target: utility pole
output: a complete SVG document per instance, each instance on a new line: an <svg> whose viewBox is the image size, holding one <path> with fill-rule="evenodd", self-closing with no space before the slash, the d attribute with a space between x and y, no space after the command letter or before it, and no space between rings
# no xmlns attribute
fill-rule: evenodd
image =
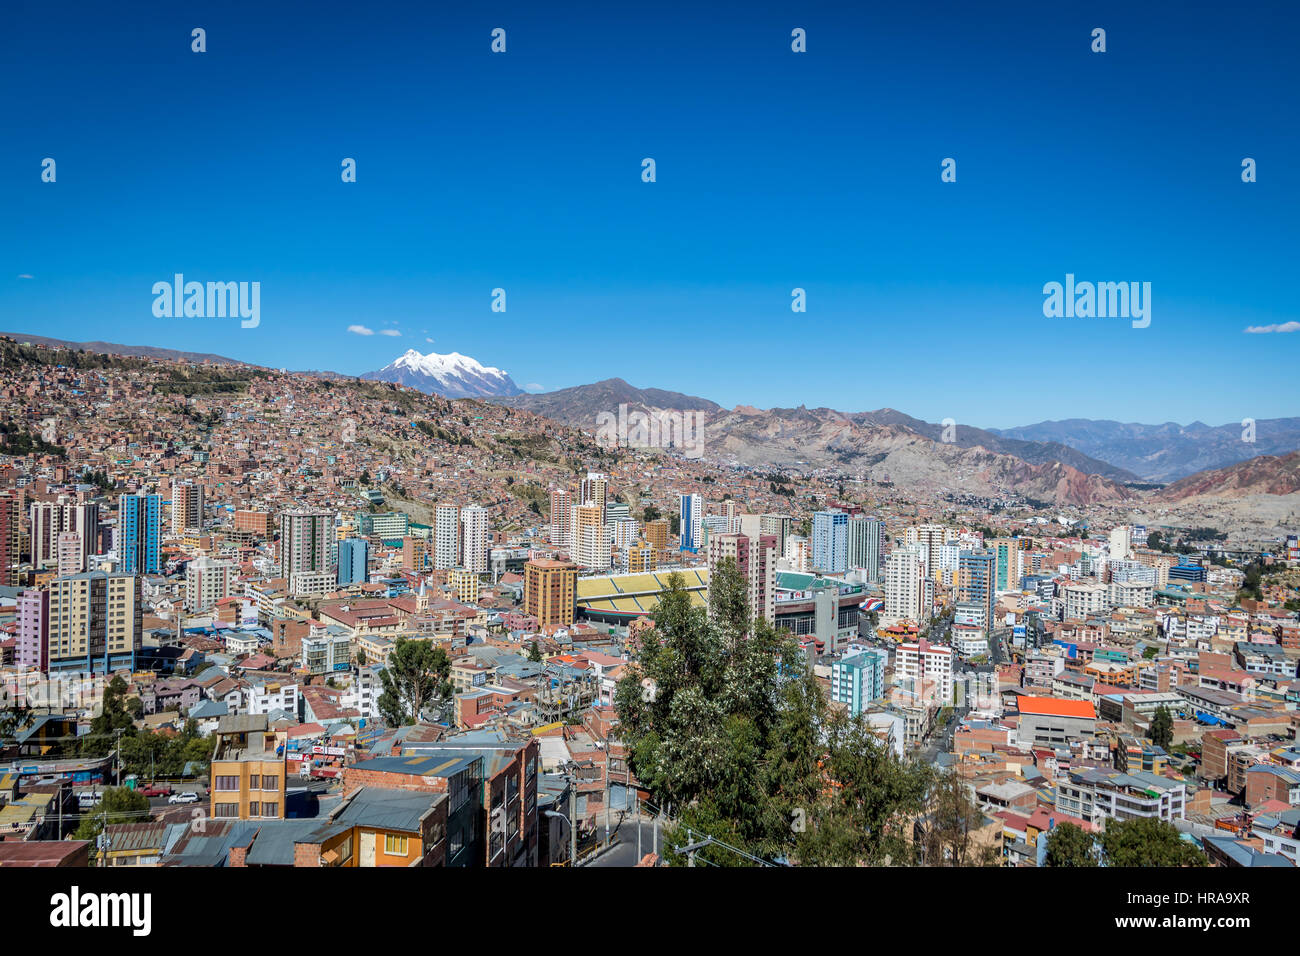
<svg viewBox="0 0 1300 956"><path fill-rule="evenodd" d="M576 835L577 831L576 806L576 776L570 775L569 806L570 842L570 867L576 866Z"/></svg>
<svg viewBox="0 0 1300 956"><path fill-rule="evenodd" d="M688 867L695 867L695 857L698 850L705 848L714 842L713 837L706 835L703 841L692 841L692 831L686 830L689 843L685 846L677 846L674 848L677 853L686 853L688 858Z"/></svg>
<svg viewBox="0 0 1300 956"><path fill-rule="evenodd" d="M633 801L633 812L632 817L633 823L637 830L637 861L639 864L643 856L642 847L642 830L638 810L639 806L638 801L639 795L634 790Z"/></svg>

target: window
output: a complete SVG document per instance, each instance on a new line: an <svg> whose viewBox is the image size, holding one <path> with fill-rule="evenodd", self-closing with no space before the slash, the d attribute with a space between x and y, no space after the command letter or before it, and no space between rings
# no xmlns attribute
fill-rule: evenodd
<svg viewBox="0 0 1300 956"><path fill-rule="evenodd" d="M259 774L252 774L250 777L250 789L255 790L260 789Z"/></svg>
<svg viewBox="0 0 1300 956"><path fill-rule="evenodd" d="M278 775L262 775L262 790L269 790L274 791L278 790L279 782Z"/></svg>
<svg viewBox="0 0 1300 956"><path fill-rule="evenodd" d="M408 855L409 849L408 844L410 839L405 836L385 835L385 853L391 855L404 856Z"/></svg>
<svg viewBox="0 0 1300 956"><path fill-rule="evenodd" d="M278 817L278 802L262 802L262 817Z"/></svg>
<svg viewBox="0 0 1300 956"><path fill-rule="evenodd" d="M260 806L258 801L251 801L249 805L249 817L255 817L260 815Z"/></svg>
<svg viewBox="0 0 1300 956"><path fill-rule="evenodd" d="M218 818L233 818L238 816L238 805L235 803L216 803L214 807L214 816Z"/></svg>
<svg viewBox="0 0 1300 956"><path fill-rule="evenodd" d="M239 788L239 781L237 776L223 776L215 777L215 789L219 791L237 791Z"/></svg>

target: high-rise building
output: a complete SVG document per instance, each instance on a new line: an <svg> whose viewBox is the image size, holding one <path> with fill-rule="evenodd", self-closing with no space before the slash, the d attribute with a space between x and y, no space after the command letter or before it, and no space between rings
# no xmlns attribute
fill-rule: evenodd
<svg viewBox="0 0 1300 956"><path fill-rule="evenodd" d="M202 530L204 513L204 489L202 485L189 481L175 483L172 488L171 532L178 535L190 529Z"/></svg>
<svg viewBox="0 0 1300 956"><path fill-rule="evenodd" d="M913 696L917 702L929 706L941 706L952 702L953 690L953 657L952 648L945 645L932 644L924 639L917 642L899 644L895 657L894 683Z"/></svg>
<svg viewBox="0 0 1300 956"><path fill-rule="evenodd" d="M460 565L460 509L455 503L438 503L435 508L434 539L434 569L446 570Z"/></svg>
<svg viewBox="0 0 1300 956"><path fill-rule="evenodd" d="M69 531L76 532L80 537L82 548L81 569L86 569L90 555L98 553L99 527L99 506L93 503L77 504L60 497L56 502L35 502L29 508L32 562L34 567L42 568L57 564L57 535Z"/></svg>
<svg viewBox="0 0 1300 956"><path fill-rule="evenodd" d="M430 569L431 561L429 550L429 543L425 538L411 536L403 539L402 544L402 568L412 571L421 572Z"/></svg>
<svg viewBox="0 0 1300 956"><path fill-rule="evenodd" d="M524 569L524 613L537 618L539 628L549 628L573 624L575 615L577 567L574 563L549 559L533 559L526 563Z"/></svg>
<svg viewBox="0 0 1300 956"><path fill-rule="evenodd" d="M574 506L572 514L573 546L570 550L570 556L583 568L604 571L609 569L611 561L611 548L603 523L603 507L595 501L589 504Z"/></svg>
<svg viewBox="0 0 1300 956"><path fill-rule="evenodd" d="M1124 560L1130 557L1132 550L1132 528L1127 525L1120 525L1111 530L1109 537L1109 557L1113 560Z"/></svg>
<svg viewBox="0 0 1300 956"><path fill-rule="evenodd" d="M884 553L885 533L883 521L875 518L858 516L849 518L847 530L848 567L865 570L867 574L867 580L871 582L880 582L882 573Z"/></svg>
<svg viewBox="0 0 1300 956"><path fill-rule="evenodd" d="M792 525L792 517L786 514L770 513L760 515L760 534L777 536L779 549L778 557L787 557L786 543L791 533Z"/></svg>
<svg viewBox="0 0 1300 956"><path fill-rule="evenodd" d="M338 547L339 555L337 574L337 583L341 586L366 583L368 579L368 556L369 542L363 538L347 538L340 542Z"/></svg>
<svg viewBox="0 0 1300 956"><path fill-rule="evenodd" d="M189 562L186 568L185 608L192 613L201 613L209 610L215 606L217 602L231 595L236 572L236 566L229 562L217 560L204 556Z"/></svg>
<svg viewBox="0 0 1300 956"><path fill-rule="evenodd" d="M905 534L905 543L910 546L919 546L921 559L925 566L928 574L933 574L937 564L937 549L948 540L948 529L941 525L931 524L923 524L907 528Z"/></svg>
<svg viewBox="0 0 1300 956"><path fill-rule="evenodd" d="M598 505L601 523L605 523L608 492L608 477L600 473L591 472L581 481L580 494L580 505Z"/></svg>
<svg viewBox="0 0 1300 956"><path fill-rule="evenodd" d="M79 573L86 570L84 551L80 533L74 531L63 531L57 535L57 576L64 576Z"/></svg>
<svg viewBox="0 0 1300 956"><path fill-rule="evenodd" d="M925 591L924 587L926 568L920 545L908 546L896 546L888 555L885 571L885 613L881 616L892 623L903 619L919 622L925 617Z"/></svg>
<svg viewBox="0 0 1300 956"><path fill-rule="evenodd" d="M614 548L624 552L641 538L641 530L636 520L630 517L622 517L607 521L607 534Z"/></svg>
<svg viewBox="0 0 1300 956"><path fill-rule="evenodd" d="M14 586L17 580L16 569L19 558L20 523L19 518L19 499L7 493L0 493L0 586Z"/></svg>
<svg viewBox="0 0 1300 956"><path fill-rule="evenodd" d="M488 569L489 526L487 509L478 505L470 505L461 510L462 531L461 564L464 569L475 574L485 574Z"/></svg>
<svg viewBox="0 0 1300 956"><path fill-rule="evenodd" d="M835 510L818 511L813 515L812 526L812 556L814 571L833 574L846 572L848 568L848 525L849 517L846 512Z"/></svg>
<svg viewBox="0 0 1300 956"><path fill-rule="evenodd" d="M549 532L550 543L556 547L567 551L572 548L572 531L571 527L573 503L571 493L564 489L552 489L550 493Z"/></svg>
<svg viewBox="0 0 1300 956"><path fill-rule="evenodd" d="M326 593L336 580L335 560L337 543L333 530L334 515L330 511L307 509L294 509L281 513L279 551L281 575L288 579L291 592L296 595Z"/></svg>
<svg viewBox="0 0 1300 956"><path fill-rule="evenodd" d="M20 592L17 599L16 615L18 624L15 661L19 668L31 668L44 672L49 670L49 653L48 636L50 605L50 591L30 589Z"/></svg>
<svg viewBox="0 0 1300 956"><path fill-rule="evenodd" d="M681 549L693 552L699 551L702 541L703 500L699 494L680 495L680 521L679 536Z"/></svg>
<svg viewBox="0 0 1300 956"><path fill-rule="evenodd" d="M996 597L996 559L993 551L988 549L973 551L962 551L959 556L956 590L957 601L981 605L985 612L985 618L991 629L994 623L994 609Z"/></svg>
<svg viewBox="0 0 1300 956"><path fill-rule="evenodd" d="M159 494L123 494L119 496L118 515L118 528L116 546L121 571L130 574L158 574L161 568L160 544L162 499Z"/></svg>
<svg viewBox="0 0 1300 956"><path fill-rule="evenodd" d="M711 584L715 577L718 565L725 559L733 560L747 586L747 597L751 617L761 617L770 623L775 623L775 577L778 541L775 535L752 537L736 533L710 535L707 556Z"/></svg>
<svg viewBox="0 0 1300 956"><path fill-rule="evenodd" d="M139 576L130 573L94 571L55 579L50 586L47 661L50 670L76 669L97 673L106 673L125 667L134 670L136 656L142 645L143 608Z"/></svg>
<svg viewBox="0 0 1300 956"><path fill-rule="evenodd" d="M1014 538L989 539L985 543L985 548L993 553L995 560L995 590L1001 592L1013 589L1021 578L1019 541Z"/></svg>

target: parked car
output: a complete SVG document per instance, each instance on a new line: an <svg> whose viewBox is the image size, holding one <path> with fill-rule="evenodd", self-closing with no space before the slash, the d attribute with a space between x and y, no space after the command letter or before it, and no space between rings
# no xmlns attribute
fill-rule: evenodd
<svg viewBox="0 0 1300 956"><path fill-rule="evenodd" d="M170 796L173 792L170 786L163 784L153 783L144 787L139 791L146 797L155 797Z"/></svg>
<svg viewBox="0 0 1300 956"><path fill-rule="evenodd" d="M182 791L170 795L168 799L168 804L185 804L198 802L200 798L198 794L192 791Z"/></svg>

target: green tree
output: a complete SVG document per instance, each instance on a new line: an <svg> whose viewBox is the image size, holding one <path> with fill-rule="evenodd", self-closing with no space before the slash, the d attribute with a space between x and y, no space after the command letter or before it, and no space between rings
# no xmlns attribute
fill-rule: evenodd
<svg viewBox="0 0 1300 956"><path fill-rule="evenodd" d="M922 863L934 866L994 865L997 861L997 848L987 844L980 847L974 836L987 822L975 801L973 788L952 770L935 775L927 796L925 812L918 820L914 831L917 837L917 849Z"/></svg>
<svg viewBox="0 0 1300 956"><path fill-rule="evenodd" d="M1150 737L1155 744L1167 752L1172 744L1173 734L1173 717L1167 706L1162 704L1153 715L1150 727Z"/></svg>
<svg viewBox="0 0 1300 956"><path fill-rule="evenodd" d="M83 815L80 823L73 835L73 839L91 841L92 860L97 854L95 842L106 824L133 823L146 822L149 818L149 800L142 794L125 787L108 787L102 791L103 795L99 804L87 815Z"/></svg>
<svg viewBox="0 0 1300 956"><path fill-rule="evenodd" d="M1074 824L1064 823L1053 828L1048 835L1044 865L1052 867L1095 867L1099 865L1096 842L1093 836Z"/></svg>
<svg viewBox="0 0 1300 956"><path fill-rule="evenodd" d="M1178 830L1171 824L1155 818L1137 818L1123 821L1110 820L1101 840L1107 865L1114 867L1172 867L1209 865L1204 853L1194 845L1182 839Z"/></svg>
<svg viewBox="0 0 1300 956"><path fill-rule="evenodd" d="M733 558L727 557L720 560L712 573L707 597L710 616L721 630L727 651L736 649L750 626L750 611L748 603L748 583L740 573Z"/></svg>
<svg viewBox="0 0 1300 956"><path fill-rule="evenodd" d="M417 722L426 704L450 696L452 689L449 679L450 662L444 649L426 640L414 640L399 638L380 676L383 690L378 702L381 715L390 726L400 726Z"/></svg>
<svg viewBox="0 0 1300 956"><path fill-rule="evenodd" d="M698 851L696 859L727 866L783 859L829 865L884 861L898 851L901 815L920 810L929 777L928 768L902 762L863 719L832 713L795 640L760 618L752 621L736 564L723 561L712 574L709 611L694 604L680 574L673 574L652 615L654 627L643 634L638 659L615 689L615 703L632 770L660 805L672 804L678 819L664 845L682 845L708 835L731 846L710 845ZM685 862L669 851L667 862Z"/></svg>
<svg viewBox="0 0 1300 956"><path fill-rule="evenodd" d="M527 659L531 662L538 663L543 660L539 645L537 640L533 640L530 644Z"/></svg>

